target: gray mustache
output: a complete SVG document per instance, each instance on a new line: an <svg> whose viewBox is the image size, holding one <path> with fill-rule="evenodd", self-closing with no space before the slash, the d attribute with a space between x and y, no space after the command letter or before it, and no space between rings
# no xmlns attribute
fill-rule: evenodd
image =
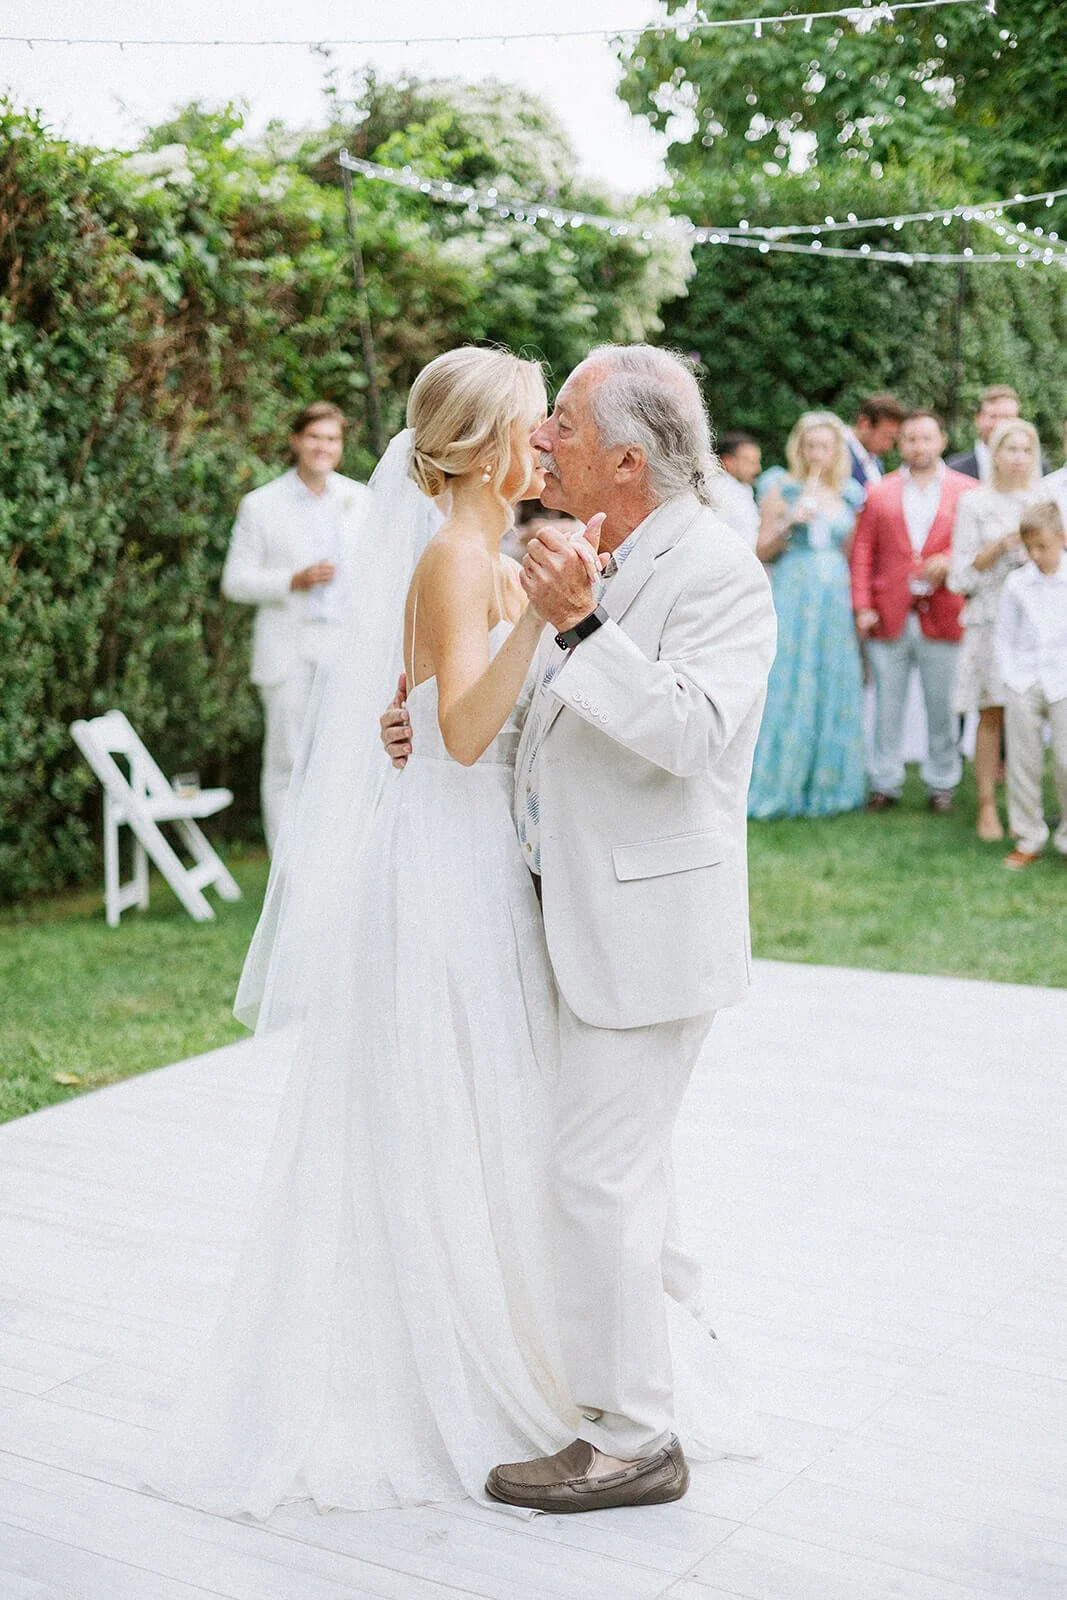
<svg viewBox="0 0 1067 1600"><path fill-rule="evenodd" d="M558 477L559 475L554 456L550 453L540 452L539 457L540 465L543 471L550 473Z"/></svg>

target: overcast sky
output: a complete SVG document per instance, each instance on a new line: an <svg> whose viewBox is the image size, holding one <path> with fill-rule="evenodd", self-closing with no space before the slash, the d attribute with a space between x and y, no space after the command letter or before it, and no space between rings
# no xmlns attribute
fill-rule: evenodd
<svg viewBox="0 0 1067 1600"><path fill-rule="evenodd" d="M69 46L0 43L0 83L20 105L42 109L58 132L102 146L128 147L145 125L163 119L174 106L196 98L212 104L243 98L253 131L275 116L299 127L321 117L321 88L327 62L306 48ZM348 0L95 0L0 0L0 35L184 38L385 38L405 31L414 40L450 33L532 32L551 11L522 0ZM544 38L509 44L463 43L336 47L329 62L345 74L372 63L384 76L401 72L520 82L543 96L565 122L584 170L621 193L645 191L660 182L662 140L626 111L614 92L620 68L606 40ZM657 15L657 0L585 0L554 11L560 27L604 28L642 25Z"/></svg>

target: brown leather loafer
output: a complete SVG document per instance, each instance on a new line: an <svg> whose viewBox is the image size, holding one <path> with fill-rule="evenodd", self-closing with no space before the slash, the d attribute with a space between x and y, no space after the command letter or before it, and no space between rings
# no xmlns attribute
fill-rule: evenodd
<svg viewBox="0 0 1067 1600"><path fill-rule="evenodd" d="M486 1493L496 1500L549 1513L569 1513L670 1502L682 1498L689 1486L689 1469L677 1437L672 1435L665 1448L610 1475L592 1478L588 1475L595 1458L594 1448L581 1438L552 1456L494 1467L486 1483Z"/></svg>
<svg viewBox="0 0 1067 1600"><path fill-rule="evenodd" d="M933 790L928 794L927 805L929 810L940 815L951 815L954 809L954 797L952 791L946 790Z"/></svg>
<svg viewBox="0 0 1067 1600"><path fill-rule="evenodd" d="M1040 853L1032 853L1016 848L1003 858L1002 865L1009 870L1018 871L1025 870L1036 864L1040 859Z"/></svg>
<svg viewBox="0 0 1067 1600"><path fill-rule="evenodd" d="M879 791L872 791L868 794L865 806L865 810L876 813L881 813L898 805L898 797Z"/></svg>

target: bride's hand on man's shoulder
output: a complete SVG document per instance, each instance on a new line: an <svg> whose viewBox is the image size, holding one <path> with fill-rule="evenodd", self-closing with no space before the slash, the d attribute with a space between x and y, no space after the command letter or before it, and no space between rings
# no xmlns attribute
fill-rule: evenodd
<svg viewBox="0 0 1067 1600"><path fill-rule="evenodd" d="M380 735L383 746L394 767L401 771L406 764L412 749L409 715L406 708L407 688L407 678L405 673L400 674L395 697L380 718Z"/></svg>

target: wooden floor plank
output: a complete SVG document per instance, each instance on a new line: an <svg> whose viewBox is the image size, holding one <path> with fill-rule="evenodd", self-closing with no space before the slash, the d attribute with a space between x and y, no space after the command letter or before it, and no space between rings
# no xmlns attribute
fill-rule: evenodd
<svg viewBox="0 0 1067 1600"><path fill-rule="evenodd" d="M697 1465L683 1505L521 1523L471 1505L352 1515L288 1506L266 1524L214 1518L140 1493L137 1463L224 1299L283 1086L284 1063L252 1041L99 1091L0 1128L0 1600L418 1600L715 1600L1050 1600L1067 1581L1066 1252L1063 1239L1061 1067L1067 993L761 963L752 1000L720 1017L685 1104L675 1152L681 1211L690 1241L706 1260L720 1335L747 1371L749 1459Z"/></svg>

